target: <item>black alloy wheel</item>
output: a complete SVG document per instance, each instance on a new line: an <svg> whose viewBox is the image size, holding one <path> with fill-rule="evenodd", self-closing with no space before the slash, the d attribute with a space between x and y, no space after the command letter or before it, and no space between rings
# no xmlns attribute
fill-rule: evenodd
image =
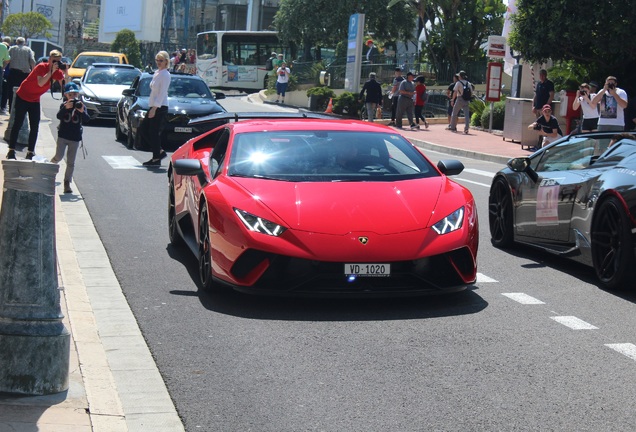
<svg viewBox="0 0 636 432"><path fill-rule="evenodd" d="M199 245L198 249L199 265L199 277L203 289L210 291L214 289L215 285L212 278L212 264L208 216L207 203L202 201L199 223Z"/></svg>
<svg viewBox="0 0 636 432"><path fill-rule="evenodd" d="M507 182L499 177L492 186L489 198L489 224L491 236L491 242L495 247L504 248L512 245L513 241L513 217L512 212L513 208L511 194Z"/></svg>
<svg viewBox="0 0 636 432"><path fill-rule="evenodd" d="M593 220L591 237L592 243L592 255L594 268L598 278L607 289L621 289L633 285L634 269L634 254L630 220L620 200L612 196L600 203Z"/></svg>
<svg viewBox="0 0 636 432"><path fill-rule="evenodd" d="M173 180L171 175L169 178L169 188L168 211L168 221L169 237L170 243L174 246L178 247L182 246L184 242L178 230L178 223L176 218L175 197L175 189Z"/></svg>

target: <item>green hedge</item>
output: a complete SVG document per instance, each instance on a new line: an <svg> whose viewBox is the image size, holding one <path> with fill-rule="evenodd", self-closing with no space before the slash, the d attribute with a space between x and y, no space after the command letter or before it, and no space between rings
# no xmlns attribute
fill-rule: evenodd
<svg viewBox="0 0 636 432"><path fill-rule="evenodd" d="M497 130L503 130L504 125L505 109L505 99L504 101L496 102L493 108L493 118L492 129ZM487 105L484 110L481 116L481 123L483 128L489 128L490 118L490 107L491 106Z"/></svg>

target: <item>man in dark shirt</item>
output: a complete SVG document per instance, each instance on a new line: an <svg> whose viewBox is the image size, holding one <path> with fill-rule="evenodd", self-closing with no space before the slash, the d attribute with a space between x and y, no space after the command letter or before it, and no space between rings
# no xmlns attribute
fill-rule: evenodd
<svg viewBox="0 0 636 432"><path fill-rule="evenodd" d="M360 101L364 100L366 106L368 121L373 122L375 116L376 108L382 105L382 89L380 84L376 80L376 73L373 72L369 74L369 80L365 82L359 96ZM366 93L366 99L365 96L365 91Z"/></svg>
<svg viewBox="0 0 636 432"><path fill-rule="evenodd" d="M541 69L539 75L540 80L536 83L535 88L535 94L533 100L533 114L537 116L541 115L542 111L542 107L547 104L551 105L554 97L554 91L555 91L553 82L547 79L547 70Z"/></svg>

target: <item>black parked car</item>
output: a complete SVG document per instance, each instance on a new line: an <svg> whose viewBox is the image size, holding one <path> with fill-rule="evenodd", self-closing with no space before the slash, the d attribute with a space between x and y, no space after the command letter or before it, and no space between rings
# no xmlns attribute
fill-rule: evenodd
<svg viewBox="0 0 636 432"><path fill-rule="evenodd" d="M226 98L223 92L212 93L203 80L195 75L175 72L171 72L171 81L168 92L169 108L161 135L162 147L169 151L176 149L188 140L227 122L223 119L218 122L206 122L193 125L188 124L191 119L207 116L212 114L226 112L215 100ZM149 145L138 133L138 128L149 109L148 101L150 93L150 83L152 79L152 73L144 73L132 83L131 87L122 91L122 96L117 105L116 128L116 139L122 142L125 138L128 147L143 150L149 150Z"/></svg>

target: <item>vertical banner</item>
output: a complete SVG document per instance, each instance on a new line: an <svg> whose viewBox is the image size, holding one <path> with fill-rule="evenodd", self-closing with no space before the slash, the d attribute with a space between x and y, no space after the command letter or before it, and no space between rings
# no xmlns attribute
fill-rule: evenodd
<svg viewBox="0 0 636 432"><path fill-rule="evenodd" d="M500 101L501 97L501 83L503 68L503 64L496 62L488 62L487 77L487 84L486 101L491 102L496 102Z"/></svg>
<svg viewBox="0 0 636 432"><path fill-rule="evenodd" d="M364 26L365 18L365 14L354 14L350 16L348 31L347 48L347 57L345 83L345 89L351 92L357 93L359 91L361 67Z"/></svg>

